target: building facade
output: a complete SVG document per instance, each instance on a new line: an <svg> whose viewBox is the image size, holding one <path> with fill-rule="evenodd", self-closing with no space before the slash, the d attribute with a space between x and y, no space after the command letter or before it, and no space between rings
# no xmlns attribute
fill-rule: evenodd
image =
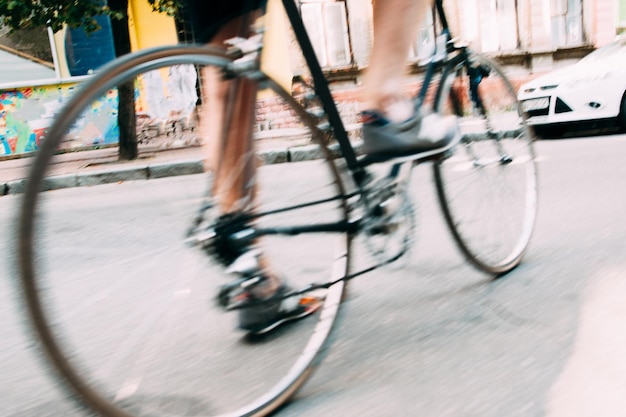
<svg viewBox="0 0 626 417"><path fill-rule="evenodd" d="M579 58L592 50L609 42L626 27L626 0L445 0L444 4L453 35L470 44L473 49L498 57L506 63L516 63L532 72L544 71L573 59ZM372 39L372 0L299 0L304 21L323 66L331 72L366 67L368 54ZM410 56L415 61L425 58L433 51L438 23L430 14L420 26L420 32Z"/></svg>
<svg viewBox="0 0 626 417"><path fill-rule="evenodd" d="M626 0L443 0L452 35L476 50L495 58L503 64L514 86L518 86L539 74L573 63L595 49L609 43L626 28ZM369 52L373 42L373 19L372 0L296 0L300 2L302 18L319 60L329 79L340 112L347 126L359 130L360 73L367 67ZM416 91L420 83L420 75L424 63L434 51L440 25L433 12L422 22L409 56L415 76L407 87L407 91ZM259 100L257 111L259 124L268 130L292 127L288 112L279 112L270 97ZM306 77L303 61L298 53L289 53L292 75ZM297 45L293 41L289 47L294 52Z"/></svg>
<svg viewBox="0 0 626 417"><path fill-rule="evenodd" d="M478 50L495 57L505 64L514 83L518 85L536 75L573 62L598 47L605 45L626 29L626 0L445 0L444 5L453 34ZM369 52L373 41L372 24L373 19L372 0L296 0L299 4L302 17L320 61L329 78L342 115L348 127L358 127L359 96L359 75L367 67ZM104 62L94 62L79 71L71 65L73 56L87 53L102 58L102 53L77 41L68 42L68 32L59 32L53 37L54 79L47 76L31 80L6 80L0 88L0 156L19 154L35 150L56 109L72 94L75 84L92 72ZM302 59L298 54L279 0L270 0L267 21L268 33L264 68L285 87L297 90L297 83L292 82L299 76L306 76ZM152 12L147 0L129 0L129 12L133 50L179 42L181 31L172 18ZM275 97L260 95L257 108L259 130L278 130L294 126L293 114L287 109L277 107ZM423 22L415 22L421 27L408 58L416 64L412 67L419 73L420 65L433 52L439 24L431 13ZM141 97L138 104L138 112L152 112L150 103ZM98 143L115 142L115 134L98 138ZM76 147L94 145L90 143L70 144ZM114 119L109 130L115 132ZM100 35L110 37L110 31ZM413 82L419 83L419 74ZM85 40L94 43L93 37Z"/></svg>

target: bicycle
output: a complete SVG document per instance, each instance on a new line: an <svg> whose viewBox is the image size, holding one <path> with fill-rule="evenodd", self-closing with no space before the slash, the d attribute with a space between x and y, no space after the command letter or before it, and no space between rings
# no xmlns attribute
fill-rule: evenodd
<svg viewBox="0 0 626 417"><path fill-rule="evenodd" d="M462 142L449 152L425 160L417 159L374 164L356 155L293 0L282 2L314 81L312 89L296 99L260 70L258 58L263 44L257 36L224 49L182 45L145 50L116 60L83 85L58 116L35 159L23 199L19 227L19 263L23 296L35 332L46 356L73 396L96 412L110 417L153 415L266 415L281 407L304 384L327 351L348 281L399 259L409 251L414 228L413 207L408 188L412 167L428 161L433 164L435 184L444 217L461 252L475 267L497 278L519 265L530 240L535 219L537 183L533 137L509 80L497 63L455 42L451 35L441 0L434 2L441 29L439 47L429 65L416 100L418 105L430 105L434 111L458 116L463 134ZM122 227L87 201L91 222L82 226L76 216L58 215L41 203L55 204L84 213L77 200L90 190L76 189L65 194L43 193L46 170L59 143L91 120L102 97L111 97L119 85L141 84L141 74L175 65L218 68L228 78L246 77L271 90L300 118L299 133L317 144L320 158L306 163L306 179L287 164L262 167L256 179L259 196L255 210L238 217L211 216L214 206L203 182L183 188L176 178L164 182L172 186L171 200L164 201L159 190L148 181L97 188L98 196L125 192L124 211L131 220ZM320 313L277 334L242 341L232 330L227 316L219 316L235 292L251 283L244 267L235 268L239 279L225 281L215 307L208 300L221 283L207 278L227 275L219 261L207 266L204 252L226 245L245 248L260 237L272 260L287 274L294 289L290 294L311 294L324 302ZM353 265L352 248L357 238L364 241L374 261L358 269ZM78 254L93 258L87 269L80 264L68 269L66 262ZM118 260L129 252L119 247L122 240L134 239L131 257ZM242 165L256 163L255 155L243 155ZM190 251L186 241L203 250ZM153 226L137 225L138 219ZM91 238L101 232L106 238ZM295 260L293 254L308 254ZM236 363L222 360L232 356Z"/></svg>

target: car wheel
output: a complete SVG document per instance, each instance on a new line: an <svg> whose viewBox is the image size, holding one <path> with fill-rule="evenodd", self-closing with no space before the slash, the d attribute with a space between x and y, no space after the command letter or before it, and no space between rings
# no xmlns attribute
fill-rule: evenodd
<svg viewBox="0 0 626 417"><path fill-rule="evenodd" d="M622 99L620 108L620 112L617 118L617 125L620 129L620 131L625 132L626 132L626 92L624 92Z"/></svg>

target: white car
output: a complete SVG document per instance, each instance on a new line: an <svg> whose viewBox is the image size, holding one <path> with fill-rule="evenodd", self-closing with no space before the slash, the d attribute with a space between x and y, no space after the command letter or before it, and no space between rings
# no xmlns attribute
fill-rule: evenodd
<svg viewBox="0 0 626 417"><path fill-rule="evenodd" d="M529 124L536 126L537 130L544 128L558 129L567 123L578 122L609 122L612 126L615 122L621 129L626 129L626 36L622 36L615 41L591 53L575 64L539 77L523 85L518 92L518 97L529 118Z"/></svg>

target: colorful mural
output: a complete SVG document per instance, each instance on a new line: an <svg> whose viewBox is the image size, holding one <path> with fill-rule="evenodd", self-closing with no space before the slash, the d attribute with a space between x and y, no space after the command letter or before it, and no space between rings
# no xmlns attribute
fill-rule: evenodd
<svg viewBox="0 0 626 417"><path fill-rule="evenodd" d="M47 129L51 124L55 114L76 88L76 84L62 84L54 85L0 90L0 156L14 155L32 152L36 150L45 138ZM117 111L117 91L110 91L93 104L80 118L69 134L64 138L60 145L60 149L76 148L103 144L114 143L118 142Z"/></svg>

